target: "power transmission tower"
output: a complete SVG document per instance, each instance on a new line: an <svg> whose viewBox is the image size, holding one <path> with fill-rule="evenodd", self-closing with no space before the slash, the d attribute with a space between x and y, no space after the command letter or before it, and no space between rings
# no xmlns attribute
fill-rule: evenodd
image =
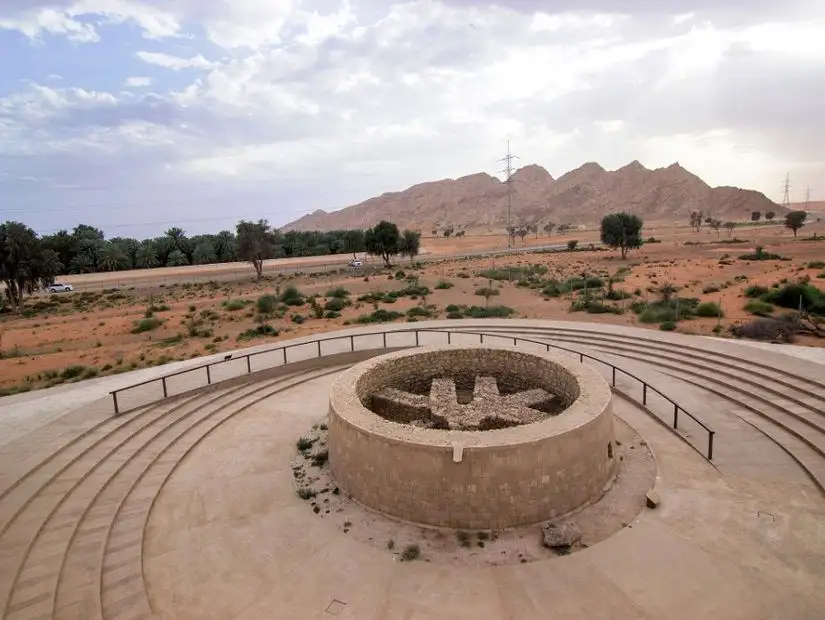
<svg viewBox="0 0 825 620"><path fill-rule="evenodd" d="M807 186L806 190L805 209L807 211L809 206L810 200L810 196L811 192L810 190L810 186Z"/></svg>
<svg viewBox="0 0 825 620"><path fill-rule="evenodd" d="M785 208L789 208L790 202L790 191L791 187L790 180L790 175L786 174L784 185L784 190L783 205Z"/></svg>
<svg viewBox="0 0 825 620"><path fill-rule="evenodd" d="M515 159L520 159L516 156L511 154L510 146L510 142L508 139L507 146L507 155L499 161L505 162L505 168L499 172L504 173L506 177L508 203L507 224L508 248L513 247L512 218L511 220L512 202L512 194L511 196L513 167L512 162Z"/></svg>

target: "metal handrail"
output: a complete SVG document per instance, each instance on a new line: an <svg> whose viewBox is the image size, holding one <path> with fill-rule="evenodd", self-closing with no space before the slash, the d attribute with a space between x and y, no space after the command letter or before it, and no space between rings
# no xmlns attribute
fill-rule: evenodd
<svg viewBox="0 0 825 620"><path fill-rule="evenodd" d="M673 405L673 429L678 429L679 417L680 412L688 416L708 433L707 453L702 455L712 461L715 431L682 407L675 401L661 391L635 375L611 363L592 355L555 344L521 337L475 331L462 331L434 328L410 328L390 331L381 331L344 335L323 337L299 343L281 345L273 348L252 352L239 356L227 355L224 359L181 370L111 391L115 415L120 413L118 394L132 389L159 382L162 386L164 399L168 397L167 380L184 374L205 370L208 385L212 384L211 368L222 364L245 359L247 367L247 375L252 373L251 359L256 356L282 352L284 365L289 364L287 350L315 344L317 348L317 357L322 357L322 343L349 339L351 352L355 352L355 338L382 335L382 348L387 348L387 334L398 334L415 333L415 346L420 346L419 333L447 333L447 343L452 344L452 334L473 335L479 336L483 345L485 337L512 340L515 347L521 342L544 346L549 353L551 348L578 355L582 364L586 358L612 368L612 386L616 387L617 371L642 384L642 405L647 407L648 391L652 391Z"/></svg>

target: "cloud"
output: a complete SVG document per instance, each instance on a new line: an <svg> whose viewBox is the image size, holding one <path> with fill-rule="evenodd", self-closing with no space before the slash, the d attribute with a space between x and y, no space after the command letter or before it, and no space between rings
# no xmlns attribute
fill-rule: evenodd
<svg viewBox="0 0 825 620"><path fill-rule="evenodd" d="M50 9L45 9L38 12L29 12L17 16L5 17L0 12L0 30L16 30L33 40L39 40L42 34L61 35L76 43L86 43L99 41L99 36L93 26L76 20L65 13Z"/></svg>
<svg viewBox="0 0 825 620"><path fill-rule="evenodd" d="M176 71L193 68L196 69L216 69L220 64L208 61L200 54L194 57L188 58L183 58L170 55L164 53L139 51L135 55L140 59L147 63Z"/></svg>
<svg viewBox="0 0 825 620"><path fill-rule="evenodd" d="M144 77L132 76L134 77L129 77L124 81L124 85L131 88L138 88L147 87L152 84L152 78L148 77Z"/></svg>
<svg viewBox="0 0 825 620"><path fill-rule="evenodd" d="M129 23L144 35L161 37L147 50L134 53L143 68L111 66L110 90L37 76L0 101L0 152L7 174L0 187L15 205L91 207L81 214L122 225L187 217L265 217L281 224L317 207L333 208L422 181L483 171L495 173L508 137L524 163L538 162L557 175L593 159L612 169L637 158L650 166L665 166L676 160L712 183L754 187L776 196L784 172L790 171L800 185L825 186L824 163L817 137L825 134L822 41L825 37L825 11L809 11L804 20L794 18L792 1L784 19L774 20L769 3L654 2L607 0L478 3L453 0L388 4L377 0L264 1L173 0L53 2L48 9L20 0L6 0L0 20L42 15L45 9L93 29L102 51L108 43L106 25ZM69 225L80 217L76 210L41 218L42 226ZM49 52L44 21L36 21L26 36L43 40L37 53ZM46 180L41 183L13 182L25 176ZM212 229L213 221L186 226Z"/></svg>

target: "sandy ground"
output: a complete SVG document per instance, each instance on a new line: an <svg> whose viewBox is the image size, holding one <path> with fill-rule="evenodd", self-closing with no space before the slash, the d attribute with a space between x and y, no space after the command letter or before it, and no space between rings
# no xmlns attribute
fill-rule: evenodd
<svg viewBox="0 0 825 620"><path fill-rule="evenodd" d="M555 521L574 521L582 531L582 540L567 550L558 551L543 547L541 524L498 531L458 532L451 529L422 527L394 519L366 509L339 492L326 464L313 464L313 456L326 452L327 430L322 422L302 435L315 443L311 449L297 455L292 464L296 490L309 489L316 494L306 499L307 518L332 519L343 532L359 542L370 545L399 557L410 544L418 546L423 561L451 565L489 565L493 566L540 561L561 553L573 553L605 539L626 527L630 526L645 506L645 493L653 486L656 476L656 465L646 442L625 422L615 419L615 427L619 468L614 481L605 494L595 502Z"/></svg>
<svg viewBox="0 0 825 620"><path fill-rule="evenodd" d="M222 265L200 268L210 281L191 281L185 269L167 284L169 270L142 272L131 281L128 274L111 274L129 287L30 298L27 316L7 315L0 317L0 389L26 390L57 384L68 367L80 365L85 376L115 373L278 340L338 329L346 322L375 310L374 303L355 301L363 294L402 289L409 283L392 278L392 272L371 272L370 278L352 270L280 273L258 282L249 277L221 282ZM623 268L623 280L613 287L637 296L617 304L626 306L635 299L655 301L655 289L668 282L680 288L679 295L720 303L726 313L724 319L706 318L680 322L679 332L712 335L717 323L723 335L732 324L753 319L745 310L744 289L751 284L768 285L809 275L813 284L825 289L825 269L806 267L811 260L825 260L825 241L794 240L789 231L778 226L737 228L736 235L746 243L728 242L726 234L704 229L697 234L684 227L646 230L645 236L655 236L663 242L643 246L622 260L615 251L533 253L466 259L444 258L428 262L413 271L408 260L398 261L397 268L419 277L419 283L433 290L426 301L435 307L434 318L445 318L448 304L485 306L485 299L475 292L491 283L477 273L484 269L543 265L549 270L545 277L565 278L583 275L613 276ZM281 336L238 341L238 335L257 326L254 301L261 295L280 292L288 285L297 286L306 295L319 294L321 306L328 290L341 285L350 291L353 304L343 310L340 318L316 319L309 305L288 308L282 318L272 318L267 321ZM505 305L517 310L517 317L580 320L640 326L637 315L628 310L622 315L570 313L570 296L546 300L536 291L501 280L492 284L500 294L490 298L489 305ZM499 237L424 240L432 256L496 249L507 243ZM786 261L744 261L736 258L758 246L791 259ZM132 333L151 303L161 308L153 314L163 322L155 330ZM544 245L566 239L596 240L596 231L578 231L563 238L525 239L529 243ZM394 303L378 303L379 308L404 313L423 301L403 296ZM824 340L800 338L796 344L822 347ZM825 232L823 223L805 227L805 235ZM224 305L233 300L246 300L248 305L233 311ZM448 290L435 289L441 280L453 285ZM329 257L319 257L318 265ZM36 306L40 302L54 307ZM191 326L198 335L188 333Z"/></svg>

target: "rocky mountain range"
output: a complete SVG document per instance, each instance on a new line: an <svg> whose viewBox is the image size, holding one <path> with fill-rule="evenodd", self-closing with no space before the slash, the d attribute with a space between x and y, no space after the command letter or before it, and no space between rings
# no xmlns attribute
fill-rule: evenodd
<svg viewBox="0 0 825 620"><path fill-rule="evenodd" d="M595 162L588 163L555 179L541 166L529 165L517 170L511 177L511 226L518 227L547 224L594 225L607 213L624 210L640 216L647 222L688 222L691 211L698 210L709 216L725 220L748 219L753 211L783 213L784 209L759 192L732 187L712 187L677 163L667 167L652 170L635 161L615 171L607 171ZM400 227L420 230L427 234L432 230L448 227L475 232L506 230L508 219L508 184L484 172L462 177L418 184L399 192L386 193L352 206L331 212L318 210L287 225L284 230L329 230L371 227L384 218L397 223Z"/></svg>

